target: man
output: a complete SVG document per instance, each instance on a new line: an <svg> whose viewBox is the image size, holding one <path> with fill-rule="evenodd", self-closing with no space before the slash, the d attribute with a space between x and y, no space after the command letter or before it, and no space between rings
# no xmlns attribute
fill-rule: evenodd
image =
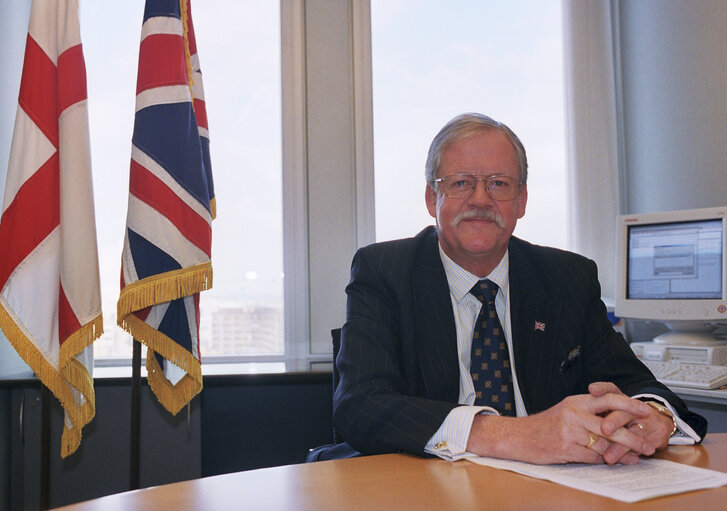
<svg viewBox="0 0 727 511"><path fill-rule="evenodd" d="M342 437L363 454L403 451L455 459L474 454L539 463L637 463L639 455L649 455L666 446L673 434L682 441L700 442L706 432L706 420L691 412L637 360L622 337L613 330L601 299L595 263L570 252L532 245L511 236L518 220L524 215L527 201L527 158L520 140L506 126L480 114L464 114L450 121L432 141L426 165L426 206L437 223L412 238L371 245L358 251L353 260L346 315L337 363L341 380L334 396L334 425Z"/></svg>

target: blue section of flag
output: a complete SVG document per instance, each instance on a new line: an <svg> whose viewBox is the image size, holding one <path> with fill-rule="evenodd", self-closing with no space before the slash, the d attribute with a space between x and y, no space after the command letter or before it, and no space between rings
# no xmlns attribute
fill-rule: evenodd
<svg viewBox="0 0 727 511"><path fill-rule="evenodd" d="M133 144L153 159L169 173L183 188L210 212L208 184L209 152L207 140L207 163L203 159L202 140L200 136L191 102L184 102L149 106L137 112L134 125Z"/></svg>
<svg viewBox="0 0 727 511"><path fill-rule="evenodd" d="M171 301L162 321L159 326L158 330L172 339L181 347L189 351L193 351L192 342L187 315L187 311L184 304L184 298L179 298Z"/></svg>
<svg viewBox="0 0 727 511"><path fill-rule="evenodd" d="M147 240L142 236L132 230L127 228L129 243L135 267L139 280L154 275L162 274L171 271L181 269L181 265L177 261L155 245Z"/></svg>
<svg viewBox="0 0 727 511"><path fill-rule="evenodd" d="M145 7L144 17L144 21L152 17L161 16L174 17L181 20L179 0L147 0Z"/></svg>
<svg viewBox="0 0 727 511"><path fill-rule="evenodd" d="M208 201L215 197L214 190L212 175L211 171L210 148L209 150L210 143L209 139L205 137L200 137L201 146L202 152L203 164L204 162L205 175L208 193Z"/></svg>

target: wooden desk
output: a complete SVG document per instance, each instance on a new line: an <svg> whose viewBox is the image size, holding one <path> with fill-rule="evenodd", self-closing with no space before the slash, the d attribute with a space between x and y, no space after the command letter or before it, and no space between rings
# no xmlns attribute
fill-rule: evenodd
<svg viewBox="0 0 727 511"><path fill-rule="evenodd" d="M254 470L177 483L109 496L61 508L67 511L226 510L322 510L479 509L556 510L570 509L605 510L645 510L724 509L727 504L727 486L629 504L572 489L552 483L463 461L452 463L437 459L425 459L400 453ZM696 466L727 472L727 433L709 435L701 446L679 446L667 448L659 457Z"/></svg>

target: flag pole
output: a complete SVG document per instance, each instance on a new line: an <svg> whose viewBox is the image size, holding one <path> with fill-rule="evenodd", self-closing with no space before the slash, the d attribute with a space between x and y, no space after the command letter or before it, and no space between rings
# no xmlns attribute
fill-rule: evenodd
<svg viewBox="0 0 727 511"><path fill-rule="evenodd" d="M141 377L141 342L133 338L132 374L131 385L130 433L130 471L129 490L135 490L140 488L140 399Z"/></svg>
<svg viewBox="0 0 727 511"><path fill-rule="evenodd" d="M50 410L51 402L49 389L41 382L41 399L40 403L41 409L40 468L39 505L39 510L46 510L50 508L49 490L50 472Z"/></svg>

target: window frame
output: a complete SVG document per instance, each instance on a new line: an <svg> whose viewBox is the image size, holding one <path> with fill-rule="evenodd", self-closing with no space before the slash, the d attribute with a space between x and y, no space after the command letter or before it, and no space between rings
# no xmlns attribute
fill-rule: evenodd
<svg viewBox="0 0 727 511"><path fill-rule="evenodd" d="M283 149L283 210L285 325L285 358L288 369L307 368L318 362L331 360L331 329L340 327L345 319L345 287L348 281L351 257L358 247L375 242L370 4L368 0L330 3L319 0L281 0ZM335 100L345 107L330 110L326 105ZM324 192L314 185L322 182L328 185Z"/></svg>

